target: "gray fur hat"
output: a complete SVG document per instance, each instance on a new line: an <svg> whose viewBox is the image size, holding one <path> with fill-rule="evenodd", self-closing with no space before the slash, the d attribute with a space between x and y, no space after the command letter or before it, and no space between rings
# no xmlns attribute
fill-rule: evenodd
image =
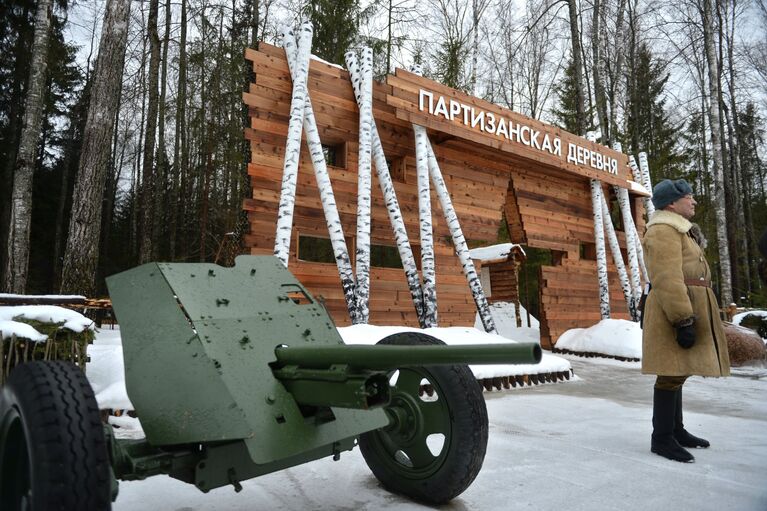
<svg viewBox="0 0 767 511"><path fill-rule="evenodd" d="M661 210L670 204L681 198L693 193L692 189L688 183L683 179L674 180L666 179L654 185L652 197L652 202L656 209Z"/></svg>

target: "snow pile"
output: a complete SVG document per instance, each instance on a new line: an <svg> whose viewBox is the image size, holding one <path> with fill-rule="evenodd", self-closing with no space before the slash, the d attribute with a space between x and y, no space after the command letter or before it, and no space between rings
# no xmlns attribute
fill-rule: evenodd
<svg viewBox="0 0 767 511"><path fill-rule="evenodd" d="M527 325L529 315L530 327L525 326L519 327L516 326L516 308L514 304L510 302L496 302L489 305L494 320L497 332L502 337L520 342L533 342L540 343L540 330L539 321L534 316L530 315L524 307L520 304L520 314L522 325ZM477 314L475 322L475 328L482 330L482 322Z"/></svg>
<svg viewBox="0 0 767 511"><path fill-rule="evenodd" d="M735 325L740 325L741 321L747 316L767 317L767 311L763 310L751 310L753 311L748 311L736 314L733 316L732 323Z"/></svg>
<svg viewBox="0 0 767 511"><path fill-rule="evenodd" d="M631 321L616 319L606 319L588 328L576 328L567 331L560 336L556 343L556 348L576 353L600 354L610 356L632 359L641 359L642 349L642 331L639 324Z"/></svg>
<svg viewBox="0 0 767 511"><path fill-rule="evenodd" d="M465 327L430 328L424 329L395 326L355 325L337 328L346 344L374 344L385 337L399 332L417 332L426 334L441 340L449 345L517 343L518 341L487 333L475 328ZM570 371L571 366L568 361L560 357L544 353L541 362L537 364L470 365L470 368L477 379L481 379L531 374L552 373Z"/></svg>
<svg viewBox="0 0 767 511"><path fill-rule="evenodd" d="M36 305L32 306L0 306L0 338L9 338L14 335L38 342L44 341L48 338L29 325L18 320L22 319L44 323L61 325L59 329L67 329L76 333L80 333L87 329L94 330L94 322L77 312L62 307L47 305Z"/></svg>

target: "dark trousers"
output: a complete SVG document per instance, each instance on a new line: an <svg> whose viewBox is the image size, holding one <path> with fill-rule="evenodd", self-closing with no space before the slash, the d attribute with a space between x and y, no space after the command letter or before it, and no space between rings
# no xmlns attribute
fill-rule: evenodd
<svg viewBox="0 0 767 511"><path fill-rule="evenodd" d="M681 389L686 380L690 376L666 376L658 375L656 381L655 385L655 389L674 391Z"/></svg>

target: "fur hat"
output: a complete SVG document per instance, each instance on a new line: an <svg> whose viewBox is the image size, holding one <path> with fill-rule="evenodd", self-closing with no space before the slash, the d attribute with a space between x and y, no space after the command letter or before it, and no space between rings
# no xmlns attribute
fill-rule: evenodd
<svg viewBox="0 0 767 511"><path fill-rule="evenodd" d="M672 180L666 179L654 185L652 197L652 201L655 208L661 210L670 204L683 197L692 194L692 189L688 183L683 179Z"/></svg>

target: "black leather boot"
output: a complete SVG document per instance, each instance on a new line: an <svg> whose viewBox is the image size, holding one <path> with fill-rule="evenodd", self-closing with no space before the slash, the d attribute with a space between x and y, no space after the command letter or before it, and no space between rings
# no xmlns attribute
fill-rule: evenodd
<svg viewBox="0 0 767 511"><path fill-rule="evenodd" d="M671 460L682 462L694 462L694 457L678 443L673 434L676 415L677 401L677 396L676 391L659 389L655 388L654 391L653 414L653 431L651 439L651 452L655 453Z"/></svg>
<svg viewBox="0 0 767 511"><path fill-rule="evenodd" d="M676 392L675 424L673 436L681 446L689 448L707 448L710 446L710 442L705 439L693 435L684 429L682 407L682 388L680 387Z"/></svg>

